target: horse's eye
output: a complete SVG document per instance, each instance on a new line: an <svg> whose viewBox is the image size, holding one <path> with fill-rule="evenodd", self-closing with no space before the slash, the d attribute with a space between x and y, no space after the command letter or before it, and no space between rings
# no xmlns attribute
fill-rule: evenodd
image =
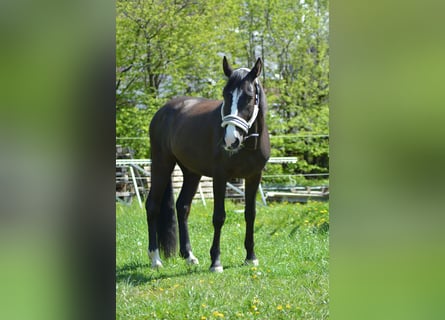
<svg viewBox="0 0 445 320"><path fill-rule="evenodd" d="M248 103L251 101L252 101L253 97L254 96L249 93L246 93L244 96L245 101Z"/></svg>

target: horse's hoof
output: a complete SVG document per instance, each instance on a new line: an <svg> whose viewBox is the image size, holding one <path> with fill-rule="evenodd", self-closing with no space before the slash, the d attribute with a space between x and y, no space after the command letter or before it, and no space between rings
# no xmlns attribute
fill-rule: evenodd
<svg viewBox="0 0 445 320"><path fill-rule="evenodd" d="M156 269L163 267L161 259L160 261L159 250L154 250L156 251L149 251L148 255L152 262L151 268Z"/></svg>
<svg viewBox="0 0 445 320"><path fill-rule="evenodd" d="M245 265L250 265L257 266L259 265L259 261L258 259L248 260L246 258L245 263Z"/></svg>
<svg viewBox="0 0 445 320"><path fill-rule="evenodd" d="M188 257L186 259L187 264L190 265L197 265L199 264L199 260L191 253L193 252L190 252Z"/></svg>
<svg viewBox="0 0 445 320"><path fill-rule="evenodd" d="M151 268L154 269L158 269L163 267L162 262L160 261L156 261L152 262Z"/></svg>
<svg viewBox="0 0 445 320"><path fill-rule="evenodd" d="M222 273L223 271L223 267L221 266L214 266L210 268L210 271L216 273Z"/></svg>

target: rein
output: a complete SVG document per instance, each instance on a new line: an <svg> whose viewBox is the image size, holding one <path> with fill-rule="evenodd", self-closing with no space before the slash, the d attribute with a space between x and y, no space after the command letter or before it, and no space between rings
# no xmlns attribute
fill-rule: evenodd
<svg viewBox="0 0 445 320"><path fill-rule="evenodd" d="M259 109L259 94L260 90L257 78L255 81L255 85L256 89L255 98L255 103L253 112L252 116L249 121L247 121L240 117L236 115L231 115L231 114L224 116L224 100L221 106L221 114L222 120L221 127L225 127L228 125L233 125L244 131L246 135L254 123L258 115ZM247 136L246 139L250 137L256 137L260 135L258 133L254 133L254 134Z"/></svg>

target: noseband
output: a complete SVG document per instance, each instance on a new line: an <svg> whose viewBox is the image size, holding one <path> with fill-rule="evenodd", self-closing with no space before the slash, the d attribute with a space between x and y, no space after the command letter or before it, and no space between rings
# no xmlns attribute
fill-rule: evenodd
<svg viewBox="0 0 445 320"><path fill-rule="evenodd" d="M255 103L253 113L249 121L247 121L240 117L236 115L231 115L231 114L224 116L224 102L222 103L221 108L221 114L222 120L221 127L225 127L228 125L233 125L238 128L242 130L246 135L252 126L256 119L259 111L259 92L260 88L257 79L255 79L255 86L256 90L255 97Z"/></svg>

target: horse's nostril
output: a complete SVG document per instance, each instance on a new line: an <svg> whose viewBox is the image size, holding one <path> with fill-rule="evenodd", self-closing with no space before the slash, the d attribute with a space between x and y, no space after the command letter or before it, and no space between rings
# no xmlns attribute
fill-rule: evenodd
<svg viewBox="0 0 445 320"><path fill-rule="evenodd" d="M232 143L231 147L232 149L236 149L238 146L239 148L240 142L239 138L238 140L237 138L234 143Z"/></svg>

